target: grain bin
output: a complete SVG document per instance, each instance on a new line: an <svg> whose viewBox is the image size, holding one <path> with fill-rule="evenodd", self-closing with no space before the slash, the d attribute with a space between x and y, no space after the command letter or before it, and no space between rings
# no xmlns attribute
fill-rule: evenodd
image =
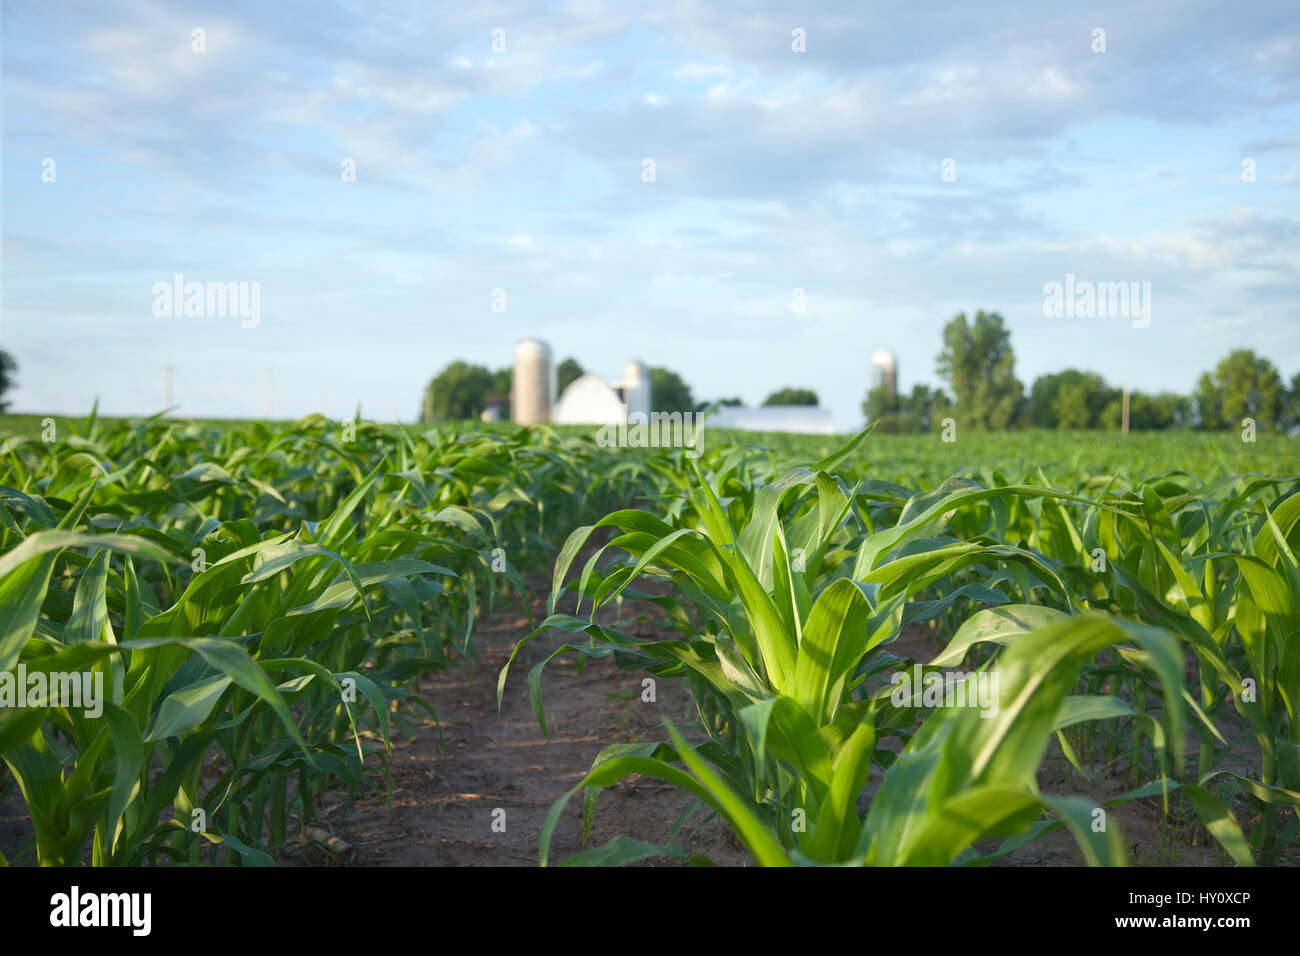
<svg viewBox="0 0 1300 956"><path fill-rule="evenodd" d="M887 387L888 394L892 397L897 395L897 362L893 353L883 349L875 352L871 359L872 371L871 386L873 391L883 385Z"/></svg>
<svg viewBox="0 0 1300 956"><path fill-rule="evenodd" d="M547 344L537 339L527 338L520 341L515 348L515 362L513 386L513 411L514 421L519 424L535 424L548 421L555 393L555 381L551 350Z"/></svg>
<svg viewBox="0 0 1300 956"><path fill-rule="evenodd" d="M629 415L640 413L648 416L652 409L651 380L647 366L641 360L632 360L625 365L622 383L623 394Z"/></svg>

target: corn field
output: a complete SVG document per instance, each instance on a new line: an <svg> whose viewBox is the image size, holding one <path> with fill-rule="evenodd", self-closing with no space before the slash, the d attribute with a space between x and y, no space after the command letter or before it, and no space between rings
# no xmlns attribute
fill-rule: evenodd
<svg viewBox="0 0 1300 956"><path fill-rule="evenodd" d="M694 705L689 726L665 718L658 734L593 749L590 772L553 806L536 840L541 864L623 864L659 857L707 864L675 839L692 821L721 820L758 865L988 865L1063 827L1089 865L1129 863L1122 830L1106 815L1126 802L1154 803L1167 820L1188 819L1231 865L1300 863L1300 492L1295 439L1168 435L1117 448L1116 437L979 435L954 444L862 434L847 440L713 434L699 458L675 449L604 448L580 429L340 425L315 414L290 425L101 421L92 416L48 440L24 424L0 425L0 671L42 691L0 711L0 755L31 821L30 861L49 866L270 865L314 818L324 792L384 785L396 737L436 731L437 709L415 686L422 676L472 665L477 623L549 582L548 614L521 631L515 654L536 641L547 655L521 675L513 660L499 673L498 694L524 679L542 738L547 734L546 664L560 656L610 659L631 673L686 683ZM661 780L683 794L681 816L667 835L625 834L561 860L550 852L558 827L589 829L602 790L632 776ZM1125 783L1105 804L1048 791L1039 772L1050 753L1084 776L1103 774ZM97 714L53 692L62 674L85 675L104 690ZM938 636L945 649L925 661L894 653L908 628ZM653 602L661 628L649 638L630 626L627 601Z"/></svg>

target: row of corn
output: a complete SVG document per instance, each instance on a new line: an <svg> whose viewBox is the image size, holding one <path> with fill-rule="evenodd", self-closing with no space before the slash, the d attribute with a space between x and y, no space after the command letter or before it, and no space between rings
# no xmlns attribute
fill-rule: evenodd
<svg viewBox="0 0 1300 956"><path fill-rule="evenodd" d="M557 654L613 655L625 666L690 681L696 705L695 743L669 720L656 739L612 745L598 754L588 775L554 806L540 838L543 865L569 799L582 792L584 842L600 790L634 773L659 778L691 796L669 839L654 845L625 835L578 853L569 863L617 863L657 856L688 857L675 838L693 819L722 818L759 864L984 865L1064 826L1089 864L1124 865L1130 858L1112 813L1120 804L1142 800L1170 822L1182 809L1235 864L1298 862L1300 769L1300 477L1253 474L1201 481L1179 470L1144 480L1035 471L1018 483L1000 473L970 474L921 490L879 473L861 436L808 467L789 468L769 452L721 448L697 460L681 457L673 486L642 508L622 508L572 532L555 563L550 615L528 638L551 634L554 650L528 676L538 720L545 729L542 671ZM1101 775L1123 783L1100 798L1044 792L1039 772L1049 748L1071 762L1081 780ZM622 626L626 599L653 600L666 609L664 630L649 638ZM927 627L947 645L928 660L901 659L890 646L906 627ZM960 694L943 676L964 665Z"/></svg>

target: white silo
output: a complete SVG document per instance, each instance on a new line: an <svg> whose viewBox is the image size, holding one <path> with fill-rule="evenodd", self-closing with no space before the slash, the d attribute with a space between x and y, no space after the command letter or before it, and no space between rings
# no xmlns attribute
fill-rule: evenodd
<svg viewBox="0 0 1300 956"><path fill-rule="evenodd" d="M889 396L897 396L897 362L893 353L883 349L875 352L871 357L872 373L872 391L883 385L887 386Z"/></svg>
<svg viewBox="0 0 1300 956"><path fill-rule="evenodd" d="M651 379L647 366L641 360L631 360L624 367L622 384L624 397L629 415L640 413L648 416L652 410Z"/></svg>
<svg viewBox="0 0 1300 956"><path fill-rule="evenodd" d="M547 344L537 339L527 338L520 341L515 348L515 364L513 386L513 420L519 424L534 424L548 421L555 393L555 380L551 350Z"/></svg>

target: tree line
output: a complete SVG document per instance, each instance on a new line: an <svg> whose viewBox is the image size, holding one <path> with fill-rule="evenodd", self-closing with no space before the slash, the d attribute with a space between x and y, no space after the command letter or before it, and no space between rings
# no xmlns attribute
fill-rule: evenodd
<svg viewBox="0 0 1300 956"><path fill-rule="evenodd" d="M1020 428L1120 430L1123 416L1123 391L1094 372L1070 369L1038 376L1027 392L1015 373L1015 360L1009 331L1001 314L979 311L972 322L961 312L945 326L936 370L952 393L918 384L908 393L891 394L884 386L869 391L862 406L863 413L882 433L916 433L938 430L945 417L959 418L965 429L1000 430ZM1287 382L1269 360L1248 349L1234 350L1200 376L1192 393L1130 391L1129 428L1135 431L1170 429L1222 430L1242 427L1243 418L1255 420L1257 430L1290 434L1300 432L1300 371ZM491 369L457 360L446 366L427 386L418 418L424 422L478 418L492 397L510 401L512 368ZM702 411L713 405L742 405L739 397L697 402L689 385L677 373L662 367L649 369L655 411ZM819 405L814 390L788 387L769 394L763 405ZM9 407L2 397L15 385L16 363L8 353L0 349L0 413ZM559 393L585 372L571 356L556 366Z"/></svg>
<svg viewBox="0 0 1300 956"><path fill-rule="evenodd" d="M418 420L424 423L477 418L493 399L506 401L502 417L509 418L509 401L512 385L512 367L494 369L457 360L444 367L427 385ZM713 405L740 406L744 402L735 397L707 401L697 400L691 388L679 374L667 368L656 366L649 369L653 410L664 412L700 412ZM818 405L818 395L809 389L787 387L772 393L763 402L763 406L786 405ZM586 372L576 359L568 357L555 367L557 394L562 394L569 385Z"/></svg>
<svg viewBox="0 0 1300 956"><path fill-rule="evenodd" d="M1120 430L1123 417L1123 391L1095 372L1070 369L1039 376L1027 391L1015 374L1015 358L1009 331L1001 314L979 311L971 322L962 312L945 325L935 370L950 391L917 385L907 394L891 395L885 385L869 391L861 408L881 433L915 433L938 430L945 417L953 417L965 428L975 430L1004 430L1022 428ZM1287 383L1271 361L1248 349L1235 349L1200 377L1192 393L1129 391L1129 429L1139 431L1169 429L1219 430L1242 427L1242 419L1251 418L1259 431L1290 433L1300 430L1300 371Z"/></svg>
<svg viewBox="0 0 1300 956"><path fill-rule="evenodd" d="M9 403L3 400L5 393L9 391L17 384L13 374L17 371L17 363L8 352L0 349L0 414L8 411Z"/></svg>

